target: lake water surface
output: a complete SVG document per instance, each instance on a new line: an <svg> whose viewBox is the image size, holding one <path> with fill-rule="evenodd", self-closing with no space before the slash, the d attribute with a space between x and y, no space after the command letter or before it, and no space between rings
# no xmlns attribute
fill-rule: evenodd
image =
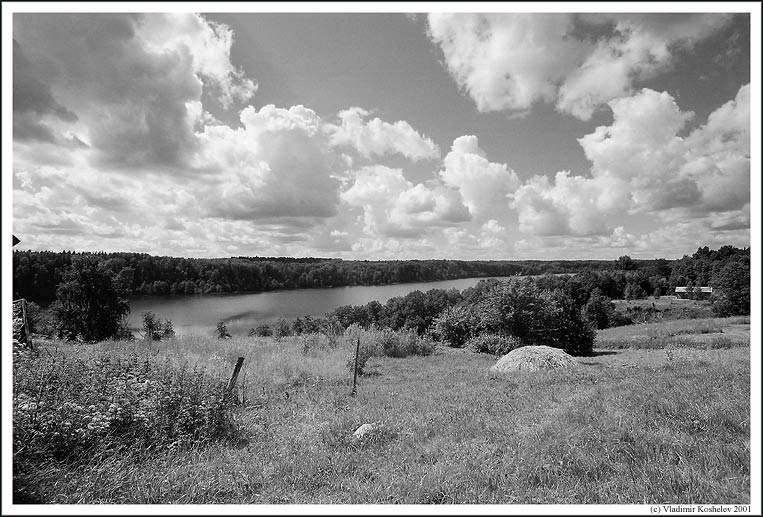
<svg viewBox="0 0 763 517"><path fill-rule="evenodd" d="M245 336L249 329L261 323L271 323L282 317L290 319L307 315L320 316L342 305L363 305L375 299L383 304L391 298L405 295L415 290L446 289L455 288L461 290L475 286L483 277L442 281L375 286L361 286L271 291L258 293L238 294L140 297L130 300L131 311L129 321L130 328L134 331L139 331L142 323L141 312L152 311L160 318L171 320L177 335L213 335L217 322L225 321L229 332L235 336Z"/></svg>

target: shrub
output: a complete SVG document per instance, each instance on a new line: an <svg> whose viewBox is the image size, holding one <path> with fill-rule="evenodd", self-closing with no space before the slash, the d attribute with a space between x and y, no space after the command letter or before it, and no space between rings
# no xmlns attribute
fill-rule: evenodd
<svg viewBox="0 0 763 517"><path fill-rule="evenodd" d="M596 331L583 316L581 311L570 297L561 291L552 291L549 297L551 302L542 334L546 343L541 343L549 346L562 349L573 355L586 355L592 352Z"/></svg>
<svg viewBox="0 0 763 517"><path fill-rule="evenodd" d="M273 335L277 338L287 337L292 335L292 327L286 319L282 318L276 322L273 332Z"/></svg>
<svg viewBox="0 0 763 517"><path fill-rule="evenodd" d="M273 332L270 326L266 324L261 324L256 327L248 330L248 336L252 337L253 336L265 337L272 336Z"/></svg>
<svg viewBox="0 0 763 517"><path fill-rule="evenodd" d="M586 319L572 297L560 289L541 290L532 279L519 279L494 285L485 293L484 298L472 305L472 315L466 319L471 325L471 335L490 333L514 336L522 342L529 345L544 345L562 349L573 354L586 354L592 350L595 331Z"/></svg>
<svg viewBox="0 0 763 517"><path fill-rule="evenodd" d="M591 293L587 302L583 310L584 317L597 329L604 329L613 325L609 320L614 320L614 316L615 310L614 305L609 298L605 297L597 286Z"/></svg>
<svg viewBox="0 0 763 517"><path fill-rule="evenodd" d="M28 302L27 307L27 319L30 329L30 333L34 333L48 337L55 337L58 333L58 322L53 313L49 310L43 308L33 302Z"/></svg>
<svg viewBox="0 0 763 517"><path fill-rule="evenodd" d="M231 337L227 330L227 327L224 321L219 321L216 326L216 334L219 340L220 339L226 339Z"/></svg>
<svg viewBox="0 0 763 517"><path fill-rule="evenodd" d="M469 307L461 305L457 306L449 307L442 311L433 321L433 334L441 341L447 342L448 346L458 348L463 347L466 340L475 333L475 319Z"/></svg>
<svg viewBox="0 0 763 517"><path fill-rule="evenodd" d="M144 339L155 341L173 337L175 335L172 323L169 319L163 321L157 317L154 313L150 311L142 312L143 326L142 324Z"/></svg>
<svg viewBox="0 0 763 517"><path fill-rule="evenodd" d="M471 337L467 342L465 346L470 349L480 353L487 353L502 356L525 345L519 339L513 336L489 333Z"/></svg>
<svg viewBox="0 0 763 517"><path fill-rule="evenodd" d="M383 355L389 357L402 358L411 355L430 355L434 350L434 342L428 337L418 335L414 329L406 329L398 331L393 331L389 329L384 329L378 332L378 338Z"/></svg>

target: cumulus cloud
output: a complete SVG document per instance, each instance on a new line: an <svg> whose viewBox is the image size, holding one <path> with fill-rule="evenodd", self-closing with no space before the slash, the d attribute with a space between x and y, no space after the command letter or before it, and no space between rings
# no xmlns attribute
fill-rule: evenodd
<svg viewBox="0 0 763 517"><path fill-rule="evenodd" d="M572 176L567 172L558 172L552 182L547 176L535 176L517 189L511 205L517 210L520 231L541 235L607 235L612 233L613 216L629 214L651 214L670 213L669 219L704 216L710 213L735 212L724 217L739 222L738 212L750 201L749 120L749 86L743 86L735 98L711 113L707 123L684 137L678 136L694 114L681 111L671 95L646 89L633 96L609 101L614 120L611 125L598 127L594 132L578 139L591 165L591 176Z"/></svg>
<svg viewBox="0 0 763 517"><path fill-rule="evenodd" d="M521 111L529 109L536 101L554 101L558 83L566 77L583 58L589 44L572 38L573 20L571 16L560 14L459 14L433 13L428 16L430 38L442 49L448 69L456 81L474 100L479 110L484 112L503 110Z"/></svg>
<svg viewBox="0 0 763 517"><path fill-rule="evenodd" d="M257 86L253 81L245 76L244 70L234 67L231 62L230 55L234 37L233 32L228 26L210 21L199 15L190 14L158 14L145 17L139 25L139 35L143 40L147 49L154 53L181 52L189 52L193 59L194 72L209 82L222 105L227 108L235 102L246 102L254 96Z"/></svg>
<svg viewBox="0 0 763 517"><path fill-rule="evenodd" d="M390 153L398 153L413 161L439 158L440 154L439 149L431 139L421 136L407 121L398 121L394 123L385 122L377 117L370 120L366 120L371 113L359 107L353 107L339 112L340 126L332 125L328 127L332 133L331 139L333 145L351 145L362 155L368 158L373 155L380 156Z"/></svg>
<svg viewBox="0 0 763 517"><path fill-rule="evenodd" d="M583 16L586 21L598 24L607 23L615 25L611 37L600 39L585 60L570 74L560 86L557 106L560 110L585 120L589 119L597 108L611 99L631 94L634 84L642 80L649 79L670 68L673 64L675 47L680 46L690 48L698 41L704 39L725 25L730 19L729 15L707 14L664 15L625 14L621 15L593 15Z"/></svg>
<svg viewBox="0 0 763 517"><path fill-rule="evenodd" d="M520 184L517 174L505 164L490 162L487 158L485 152L479 147L477 136L467 135L455 139L450 151L443 160L444 168L439 172L439 176L445 185L457 189L471 214L477 216L484 215L494 209L505 210L508 205L507 199Z"/></svg>
<svg viewBox="0 0 763 517"><path fill-rule="evenodd" d="M395 169L380 165L365 167L356 172L353 184L341 194L342 200L352 207L362 208L364 229L368 234L398 237L417 237L426 233L428 227L461 222L469 219L469 214L456 191L440 185L413 184L405 178L401 169Z"/></svg>
<svg viewBox="0 0 763 517"><path fill-rule="evenodd" d="M520 231L540 235L590 235L608 231L608 217L621 211L623 206L627 206L627 184L619 179L604 175L594 179L578 176L571 176L567 171L557 172L552 182L547 176L536 176L517 189L512 205L517 211Z"/></svg>
<svg viewBox="0 0 763 517"><path fill-rule="evenodd" d="M339 182L333 175L338 166L336 156L331 153L326 136L321 130L321 121L314 111L302 106L295 106L287 110L270 105L257 110L250 106L241 112L242 128L234 129L224 125L206 127L203 133L199 134L200 149L195 161L198 167L216 170L215 174L209 179L209 188L201 197L201 205L205 213L211 216L250 220L271 217L328 217L335 214L339 198Z"/></svg>
<svg viewBox="0 0 763 517"><path fill-rule="evenodd" d="M611 99L630 94L635 84L672 67L674 49L679 46L690 48L725 25L731 16L718 14L626 14L590 15L517 13L509 14L450 14L437 13L429 15L429 37L442 49L447 67L459 86L467 92L482 112L505 110L521 114L528 110L537 102L556 103L558 110L588 120L595 110Z"/></svg>
<svg viewBox="0 0 763 517"><path fill-rule="evenodd" d="M205 84L218 93L223 104L229 104L234 99L246 99L254 93L255 84L230 64L231 32L226 27L208 22L199 15L175 13L171 14L49 14L14 14L14 38L26 59L26 74L20 76L19 88L36 83L47 85L48 91L40 90L37 103L46 98L51 109L69 123L69 129L94 148L93 162L107 166L133 168L150 165L171 166L187 166L185 159L195 148L193 127L189 125L188 103L200 101Z"/></svg>

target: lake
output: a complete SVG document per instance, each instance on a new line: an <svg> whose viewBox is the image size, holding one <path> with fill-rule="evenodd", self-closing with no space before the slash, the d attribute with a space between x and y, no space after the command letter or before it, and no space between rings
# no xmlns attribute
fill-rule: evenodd
<svg viewBox="0 0 763 517"><path fill-rule="evenodd" d="M217 322L225 321L229 332L235 336L245 336L249 329L261 323L272 323L283 317L289 319L307 315L320 316L342 305L363 305L375 299L383 304L391 298L405 295L415 290L446 289L454 288L461 290L474 286L484 277L463 279L375 286L360 286L272 291L256 293L236 294L138 297L130 300L131 310L129 320L130 329L136 332L140 330L142 323L141 312L152 311L160 318L172 321L176 334L181 335L195 334L200 335L213 335Z"/></svg>

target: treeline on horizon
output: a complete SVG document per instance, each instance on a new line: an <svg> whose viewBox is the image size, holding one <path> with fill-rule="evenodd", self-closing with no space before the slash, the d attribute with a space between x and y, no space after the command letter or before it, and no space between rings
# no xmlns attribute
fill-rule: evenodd
<svg viewBox="0 0 763 517"><path fill-rule="evenodd" d="M326 314L324 320L337 321L344 329L354 324L365 328L372 327L413 330L421 334L433 329L437 332L451 335L460 333L459 342L470 336L475 337L484 325L485 314L494 310L484 302L492 300L499 306L505 304L493 295L520 289L534 294L524 299L527 306L523 308L520 298L512 295L507 314L525 311L536 302L550 296L546 301L556 305L567 315L557 317L566 322L581 319L597 329L633 323L631 317L662 316L661 311L635 306L620 314L611 302L615 299L633 300L672 294L677 286L695 287L710 286L715 288L709 304L714 316L746 315L750 313L750 250L725 246L716 251L706 247L700 248L693 255L672 261L636 261L627 256L606 263L606 267L588 268L574 275L544 275L515 284L507 289L503 283L495 280L482 280L476 286L460 291L456 289L432 289L425 292L418 290L389 300L384 304L372 301L364 305L341 306ZM266 325L251 329L253 335L283 335L314 332L327 322L305 316L291 322L279 321L273 329ZM689 307L676 311L684 317L698 317L694 312L703 313ZM516 336L518 329L513 328L510 333Z"/></svg>
<svg viewBox="0 0 763 517"><path fill-rule="evenodd" d="M607 260L501 260L491 261L423 260L369 261L316 258L237 257L208 259L153 256L143 253L71 252L33 251L13 250L13 283L14 299L22 297L46 307L55 300L58 285L76 257L96 257L100 267L110 272L119 291L126 296L155 295L181 295L267 291L282 289L377 285L513 275L545 275L599 271L615 271L628 272L626 282L621 274L610 287L602 289L611 299L627 294L635 298L657 293L666 294L679 285L710 285L713 276L728 262L746 261L749 272L749 249L725 246L716 251L703 247L691 256L676 260L659 259L639 260L624 256L615 261ZM626 287L634 292L623 293Z"/></svg>

